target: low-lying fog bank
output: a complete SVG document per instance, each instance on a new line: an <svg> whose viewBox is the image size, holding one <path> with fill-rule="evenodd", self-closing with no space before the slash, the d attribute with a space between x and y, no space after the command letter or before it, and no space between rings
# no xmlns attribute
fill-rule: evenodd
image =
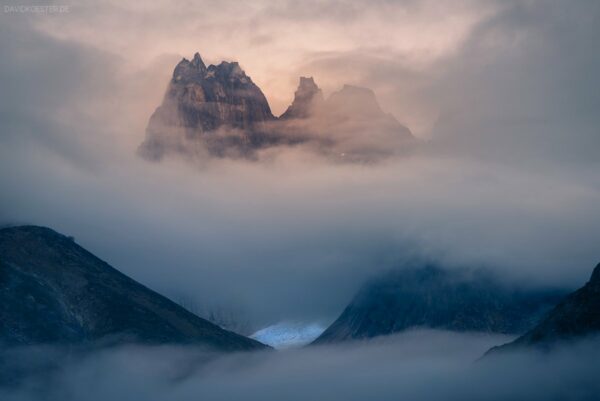
<svg viewBox="0 0 600 401"><path fill-rule="evenodd" d="M280 352L269 351L219 357L198 349L165 347L128 347L101 351L83 356L62 357L61 368L51 375L25 380L19 387L0 390L0 399L7 401L46 400L199 400L372 400L550 400L594 400L600 392L600 373L597 368L600 347L597 340L588 340L544 354L532 352L506 355L476 361L489 347L511 340L507 337L422 330L417 330L368 342L337 346L319 346ZM48 360L60 360L57 353L47 352ZM24 362L29 351L22 350L18 360ZM41 360L39 349L34 359Z"/></svg>

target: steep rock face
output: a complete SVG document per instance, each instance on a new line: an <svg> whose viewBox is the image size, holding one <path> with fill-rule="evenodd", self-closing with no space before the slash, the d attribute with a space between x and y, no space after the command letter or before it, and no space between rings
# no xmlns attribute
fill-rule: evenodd
<svg viewBox="0 0 600 401"><path fill-rule="evenodd" d="M236 153L245 154L254 148L275 142L276 138L268 133L267 124L275 119L263 93L244 72L237 62L224 62L206 67L199 54L197 52L192 60L183 59L175 68L162 104L151 117L146 132L146 139L140 149L143 156L152 159L159 159L166 153L173 150L181 152L193 151L194 144L201 142L205 145L209 153L216 156L223 156L233 149Z"/></svg>
<svg viewBox="0 0 600 401"><path fill-rule="evenodd" d="M536 326L513 342L492 349L487 353L508 350L531 346L546 348L563 341L576 339L591 335L600 335L600 263L594 270L589 281L581 288L567 296L550 311L546 315Z"/></svg>
<svg viewBox="0 0 600 401"><path fill-rule="evenodd" d="M234 351L260 349L265 347L258 342L225 330L197 316L119 272L78 245L71 239L46 228L34 226L23 226L0 229L0 342L8 345L21 344L83 344L99 342L110 343L136 342L157 344L176 343L189 343L206 346L223 351Z"/></svg>
<svg viewBox="0 0 600 401"><path fill-rule="evenodd" d="M531 290L511 289L484 272L475 271L445 270L432 266L421 268L410 268L388 274L366 284L340 316L314 343L318 344L370 338L395 333L414 327L423 327L457 331L474 331L504 333L522 333L535 324L541 315L554 305L565 292L556 290Z"/></svg>
<svg viewBox="0 0 600 401"><path fill-rule="evenodd" d="M391 115L382 111L372 90L347 85L326 99L312 77L301 77L293 102L279 118L273 116L265 96L240 67L237 62L206 66L197 53L191 61L184 59L176 66L162 103L150 118L146 131L146 138L139 148L139 153L147 159L158 160L170 153L196 157L201 156L244 158L254 158L259 150L274 146L289 146L303 144L309 149L336 159L351 161L372 161L392 155L405 148L409 141L414 139L409 129L401 124Z"/></svg>
<svg viewBox="0 0 600 401"><path fill-rule="evenodd" d="M315 114L323 106L324 98L321 89L316 84L313 77L300 77L298 89L296 90L293 102L281 116L280 119L296 119L307 118Z"/></svg>

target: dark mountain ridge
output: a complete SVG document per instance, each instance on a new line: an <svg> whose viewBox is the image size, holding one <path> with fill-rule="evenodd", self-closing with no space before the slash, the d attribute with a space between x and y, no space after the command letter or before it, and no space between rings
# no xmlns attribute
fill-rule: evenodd
<svg viewBox="0 0 600 401"><path fill-rule="evenodd" d="M101 342L107 344L137 343L152 344L193 344L207 347L219 351L239 351L264 349L264 345L256 341L225 330L195 315L123 274L75 243L73 239L60 234L48 228L33 226L0 228L0 342L6 345L59 344L93 344Z"/></svg>
<svg viewBox="0 0 600 401"><path fill-rule="evenodd" d="M524 332L535 324L542 315L554 305L565 294L564 290L515 288L498 280L491 274L480 270L463 270L457 269L447 270L434 266L408 268L388 273L366 283L338 318L314 343L318 344L363 339L400 332L411 328L422 327L456 331L473 331L511 334Z"/></svg>
<svg viewBox="0 0 600 401"><path fill-rule="evenodd" d="M568 295L546 314L538 324L529 331L512 342L504 345L492 348L487 354L532 347L547 349L557 344L562 344L569 341L583 338L589 336L600 335L600 263L593 270L590 280L581 288Z"/></svg>

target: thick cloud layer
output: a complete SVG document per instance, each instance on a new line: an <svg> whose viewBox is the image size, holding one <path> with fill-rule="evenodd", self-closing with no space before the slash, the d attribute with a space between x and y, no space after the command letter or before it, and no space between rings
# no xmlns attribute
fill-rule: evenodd
<svg viewBox="0 0 600 401"><path fill-rule="evenodd" d="M421 1L349 3L334 7L318 1L301 10L290 4L223 2L186 7L163 4L141 10L138 5L76 4L64 15L1 14L0 82L4 95L0 101L0 221L46 225L76 238L79 243L142 283L200 309L226 306L245 318L267 324L283 318L332 321L366 276L416 258L432 258L449 265L489 266L518 280L580 286L600 259L596 240L600 233L599 118L598 78L599 56L594 41L600 34L598 2L459 2L439 8L438 2ZM267 151L260 163L208 160L200 166L173 159L155 165L137 158L135 150L143 138L147 119L160 101L178 54L189 55L198 49L208 61L236 58L265 92L274 109L282 111L291 100L298 75L313 75L327 93L348 83L374 88L382 105L423 140L422 145L402 157L373 165L333 164L300 149Z"/></svg>
<svg viewBox="0 0 600 401"><path fill-rule="evenodd" d="M52 374L25 381L20 387L0 391L1 399L9 401L40 400L104 400L108 399L181 400L300 400L315 399L332 400L445 400L495 400L499 401L526 400L595 400L600 392L600 373L597 368L599 353L598 340L589 340L547 353L528 352L475 361L492 345L504 342L507 338L431 331L414 331L368 343L331 347L316 347L292 351L255 353L217 358L203 350L164 347L152 348L134 347L103 351L82 356L72 355L62 360L60 369ZM40 360L40 350L34 352L36 362ZM27 351L22 349L21 360L26 360Z"/></svg>

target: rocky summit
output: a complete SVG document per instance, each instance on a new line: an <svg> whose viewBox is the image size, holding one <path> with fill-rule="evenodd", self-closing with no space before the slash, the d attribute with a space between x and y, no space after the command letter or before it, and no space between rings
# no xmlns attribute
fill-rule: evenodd
<svg viewBox="0 0 600 401"><path fill-rule="evenodd" d="M376 99L374 92L369 89L346 85L326 99L312 77L301 77L292 103L279 118L274 116L262 91L242 69L237 62L225 62L207 67L197 52L191 61L184 58L175 68L162 103L151 116L146 131L146 137L139 149L140 155L150 160L158 160L170 153L190 156L231 157L253 158L257 151L270 147L308 144L311 149L323 154L355 156L358 160L388 156L407 144L407 140L414 139L409 129L402 125L390 114L383 112Z"/></svg>
<svg viewBox="0 0 600 401"><path fill-rule="evenodd" d="M554 306L565 293L563 290L545 289L514 288L498 281L489 273L478 270L444 269L434 266L412 267L388 273L366 283L340 316L314 343L319 344L364 339L396 333L412 328L430 328L455 331L473 331L493 333L523 333L534 325L544 313Z"/></svg>
<svg viewBox="0 0 600 401"><path fill-rule="evenodd" d="M0 229L0 343L7 345L37 345L41 344L80 345L136 343L153 344L191 344L208 347L217 351L232 351L255 350L265 348L261 343L223 329L195 315L178 305L121 273L80 246L72 239L47 228L35 226L21 226Z"/></svg>
<svg viewBox="0 0 600 401"><path fill-rule="evenodd" d="M316 84L313 77L300 77L299 85L295 93L293 102L281 116L280 118L285 120L289 119L308 118L312 116L322 108L324 101L324 97L322 91Z"/></svg>
<svg viewBox="0 0 600 401"><path fill-rule="evenodd" d="M249 153L252 149L262 147L275 142L277 138L269 134L267 123L275 120L265 96L260 89L242 69L237 62L224 62L206 67L199 54L197 52L191 61L184 58L175 68L162 103L151 117L147 128L146 139L139 150L143 156L152 159L159 159L169 151L192 152L199 150L193 148L195 144L202 143L210 154L218 156L226 156L232 150L241 155Z"/></svg>

